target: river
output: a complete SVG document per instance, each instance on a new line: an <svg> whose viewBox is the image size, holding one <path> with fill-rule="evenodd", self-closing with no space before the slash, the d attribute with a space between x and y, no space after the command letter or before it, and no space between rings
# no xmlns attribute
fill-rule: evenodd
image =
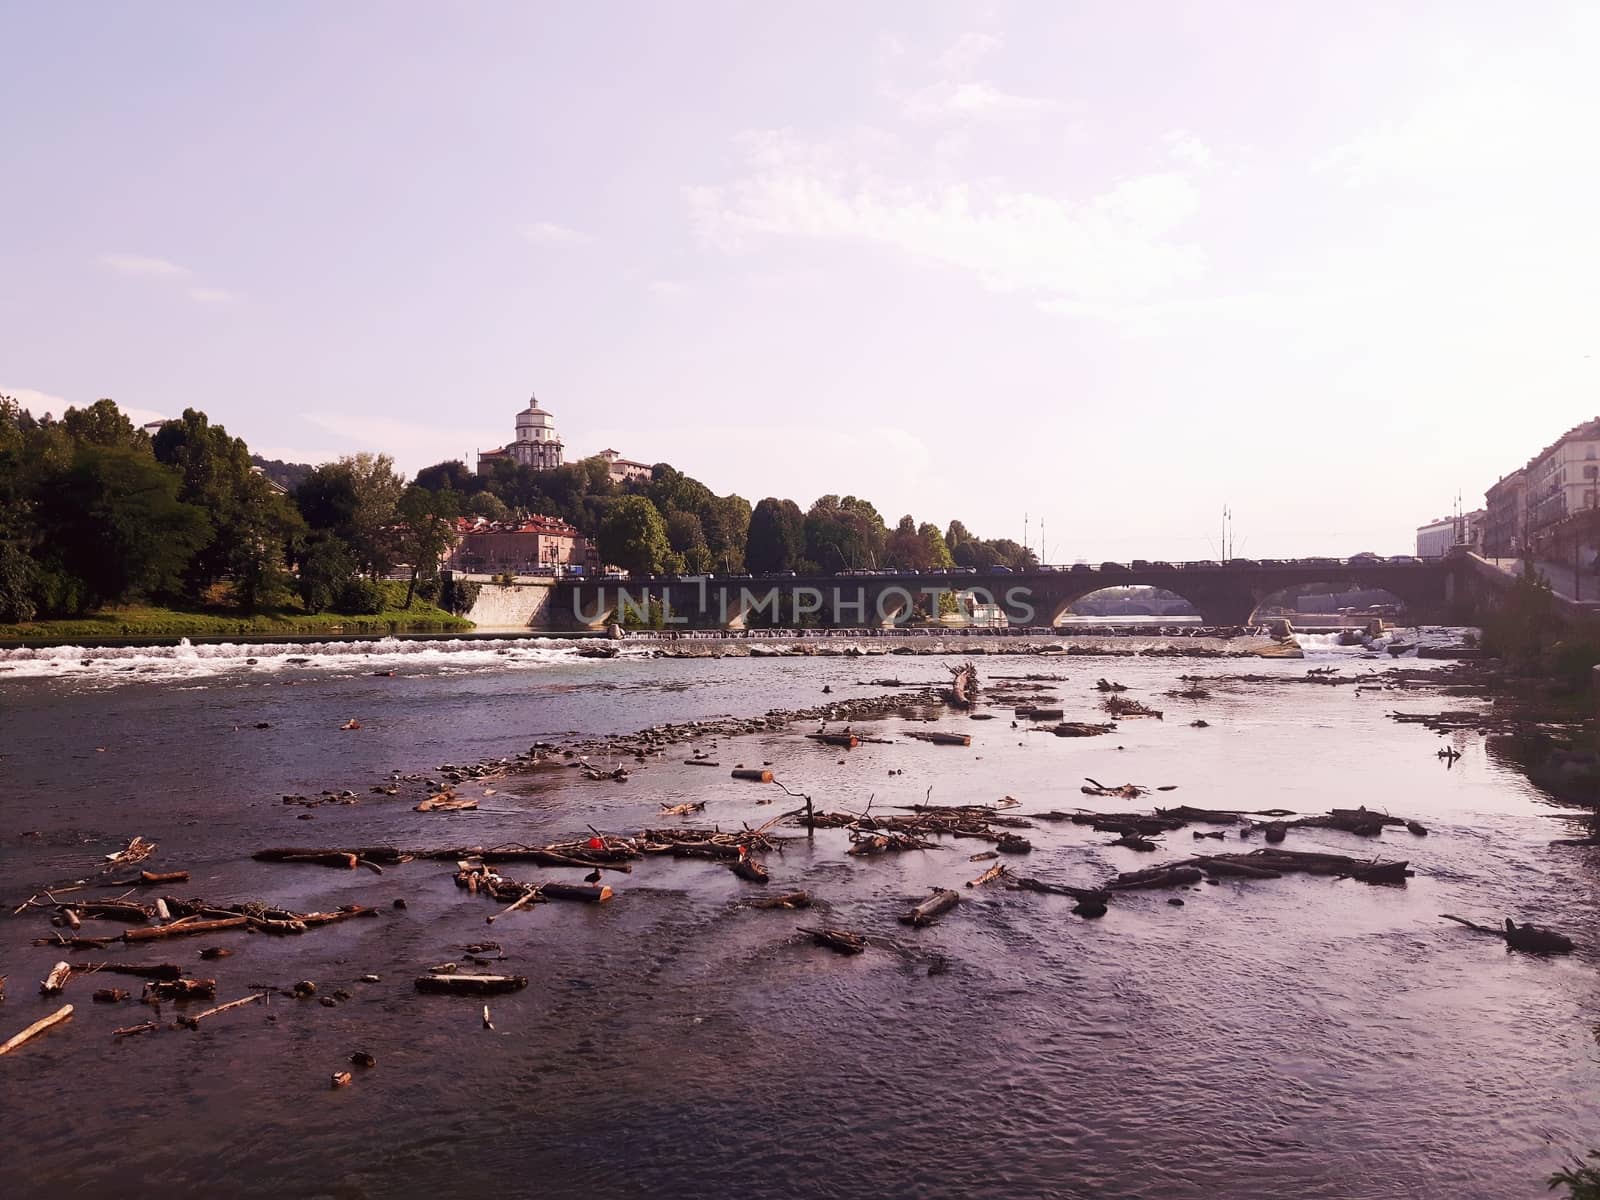
<svg viewBox="0 0 1600 1200"><path fill-rule="evenodd" d="M0 654L0 872L8 911L42 884L84 877L136 833L161 844L150 869L191 871L177 895L320 909L361 902L386 911L288 938L216 935L104 955L178 962L218 981L218 1000L311 979L335 1006L278 995L200 1026L114 1040L110 1030L146 1019L144 1006L90 1004L93 987L139 982L100 974L68 983L74 1018L0 1061L0 1166L9 1196L532 1196L968 1196L1364 1198L1542 1196L1548 1171L1600 1138L1595 876L1578 850L1551 850L1559 809L1472 732L1440 736L1385 715L1478 705L1440 692L1293 683L1321 664L1352 674L1392 669L1310 639L1314 661L986 656L985 678L1043 673L1068 719L1097 719L1097 677L1114 676L1166 718L1123 721L1112 736L1072 740L944 713L935 727L972 733L971 749L906 740L907 716L873 723L875 742L844 753L804 740L805 727L707 744L725 769L691 768L682 745L617 784L550 769L494 780L477 813L415 813L415 796L373 793L389 776L516 754L533 745L701 719L879 694L885 675L920 685L948 678L944 657L578 659L567 644L510 638L502 642ZM705 799L692 824L755 825L780 812L771 788L730 779L728 766L771 762L781 781L831 809L1021 800L1014 812L1131 805L1082 796L1083 778L1178 787L1140 802L1313 813L1365 803L1424 821L1427 838L1389 829L1376 843L1331 830L1293 830L1286 847L1408 858L1417 874L1402 888L1302 876L1118 895L1103 920L1076 918L1068 898L962 885L989 865L967 861L981 841L870 859L847 858L843 830L800 831L770 863L775 886L809 888L821 905L809 915L740 907L757 889L712 862L652 858L636 864L607 905L544 904L485 925L494 903L456 888L449 863L415 861L374 873L249 860L264 845L537 843L659 824L658 805ZM1081 825L1038 824L1020 872L1083 886L1206 846L1179 829L1155 855L1122 848ZM35 986L63 952L30 943L52 931L41 911L0 925L0 1037L51 1011ZM474 1000L418 995L412 977L491 937L531 986L491 1000L492 1032ZM1529 915L1580 940L1569 959L1534 958L1438 918L1445 911L1488 920ZM894 918L934 883L960 888L965 902L933 926L912 931ZM794 926L821 922L867 933L868 952L849 959L812 945ZM302 808L282 796L351 789L359 803ZM378 1059L348 1087L328 1085L355 1049ZM1183 673L1204 677L1210 700L1167 699ZM516 866L514 877L577 880L579 872ZM215 941L237 953L202 964L196 951Z"/></svg>

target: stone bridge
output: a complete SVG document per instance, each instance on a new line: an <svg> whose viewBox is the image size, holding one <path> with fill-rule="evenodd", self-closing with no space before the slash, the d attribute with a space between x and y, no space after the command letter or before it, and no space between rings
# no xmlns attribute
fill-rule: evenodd
<svg viewBox="0 0 1600 1200"><path fill-rule="evenodd" d="M1319 583L1338 587L1384 589L1397 597L1411 621L1444 623L1457 608L1457 576L1471 568L1463 559L1454 559L1399 562L1327 559L1257 562L1154 564L1050 567L1016 573L892 572L819 575L657 577L625 580L566 579L553 586L547 613L553 628L596 629L615 621L660 619L666 628L738 629L752 623L788 626L877 627L906 622L919 612L938 615L943 594L955 594L966 608L975 603L996 605L1012 626L1041 627L1055 624L1082 597L1108 587L1152 586L1187 599L1208 626L1247 625L1264 599L1295 585Z"/></svg>

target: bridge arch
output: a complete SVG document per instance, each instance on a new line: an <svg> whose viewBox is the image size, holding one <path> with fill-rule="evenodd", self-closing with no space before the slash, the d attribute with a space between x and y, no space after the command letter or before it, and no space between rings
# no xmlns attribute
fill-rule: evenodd
<svg viewBox="0 0 1600 1200"><path fill-rule="evenodd" d="M1112 625L1129 618L1144 620L1156 618L1185 621L1199 621L1201 614L1199 608L1184 596L1165 587L1143 584L1108 583L1055 606L1048 624L1057 625L1070 617L1093 618Z"/></svg>

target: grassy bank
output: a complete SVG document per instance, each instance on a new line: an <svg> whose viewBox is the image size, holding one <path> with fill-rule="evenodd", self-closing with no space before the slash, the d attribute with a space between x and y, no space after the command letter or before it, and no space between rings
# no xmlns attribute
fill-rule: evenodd
<svg viewBox="0 0 1600 1200"><path fill-rule="evenodd" d="M261 611L249 615L228 607L177 608L141 604L111 608L80 618L44 620L0 626L0 639L68 643L83 639L126 637L160 637L369 634L464 631L473 628L471 623L417 597L410 609L404 609L405 583L385 582L386 608L377 614L350 615L327 612L310 614L297 607Z"/></svg>

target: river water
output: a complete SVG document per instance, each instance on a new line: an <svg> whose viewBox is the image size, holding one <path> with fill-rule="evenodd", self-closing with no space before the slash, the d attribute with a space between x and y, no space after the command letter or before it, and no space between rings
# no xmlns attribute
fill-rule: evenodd
<svg viewBox="0 0 1600 1200"><path fill-rule="evenodd" d="M1600 1143L1595 875L1578 850L1551 850L1557 808L1470 732L1441 737L1385 714L1471 707L1478 701L1433 692L1293 684L1319 662L991 656L980 663L987 678L1044 672L1068 719L1095 720L1101 674L1167 713L1095 739L1061 739L947 713L936 727L972 733L970 750L904 739L904 716L872 725L889 743L840 752L803 740L804 727L707 745L724 766L765 763L825 809L1020 799L1018 812L1131 805L1082 796L1082 779L1178 786L1159 802L1310 813L1365 803L1424 821L1429 837L1294 830L1286 847L1409 858L1417 875L1401 888L1304 876L1119 895L1098 922L1072 916L1070 899L983 887L933 927L911 931L894 918L929 886L976 878L981 841L868 860L846 857L844 831L800 832L771 863L775 888L807 887L822 905L808 915L741 908L755 889L712 862L651 859L618 876L608 905L545 904L484 925L495 905L455 887L449 863L417 861L373 873L249 861L264 845L535 843L659 824L658 805L705 799L697 824L757 824L780 812L768 789L683 763L683 746L617 784L555 769L495 780L478 813L424 814L370 789L389 775L523 752L533 744L729 714L749 715L883 692L872 680L943 681L946 658L583 659L555 642L4 654L0 659L0 872L7 912L38 886L83 876L136 833L161 843L150 869L192 872L176 894L307 909L378 903L385 913L285 938L223 934L104 954L178 962L218 981L219 1001L304 979L352 994L333 1008L278 995L200 1026L113 1040L149 1010L89 1003L92 988L139 981L98 975L69 983L74 1019L0 1061L0 1167L6 1196L419 1196L431 1194L668 1196L1533 1197L1568 1151ZM1020 872L1082 886L1205 846L1180 829L1156 855L1114 847L1084 826L1039 824ZM1 1036L51 1011L35 987L61 952L29 944L51 928L32 912L0 922ZM493 1032L473 1000L417 995L413 976L491 937L532 986L491 1001ZM1574 933L1581 949L1567 960L1523 956L1437 917L1445 911L1493 922L1510 913ZM873 944L856 959L815 947L794 926L818 921L864 932ZM304 809L280 797L349 788L360 803ZM1312 638L1312 654L1355 674L1393 666L1334 652ZM336 1091L328 1079L359 1048L379 1063ZM1207 677L1211 700L1166 699L1181 673ZM580 873L517 865L510 876L575 880ZM237 954L202 964L196 951L214 940ZM1451 767L1435 756L1444 740L1463 753Z"/></svg>

